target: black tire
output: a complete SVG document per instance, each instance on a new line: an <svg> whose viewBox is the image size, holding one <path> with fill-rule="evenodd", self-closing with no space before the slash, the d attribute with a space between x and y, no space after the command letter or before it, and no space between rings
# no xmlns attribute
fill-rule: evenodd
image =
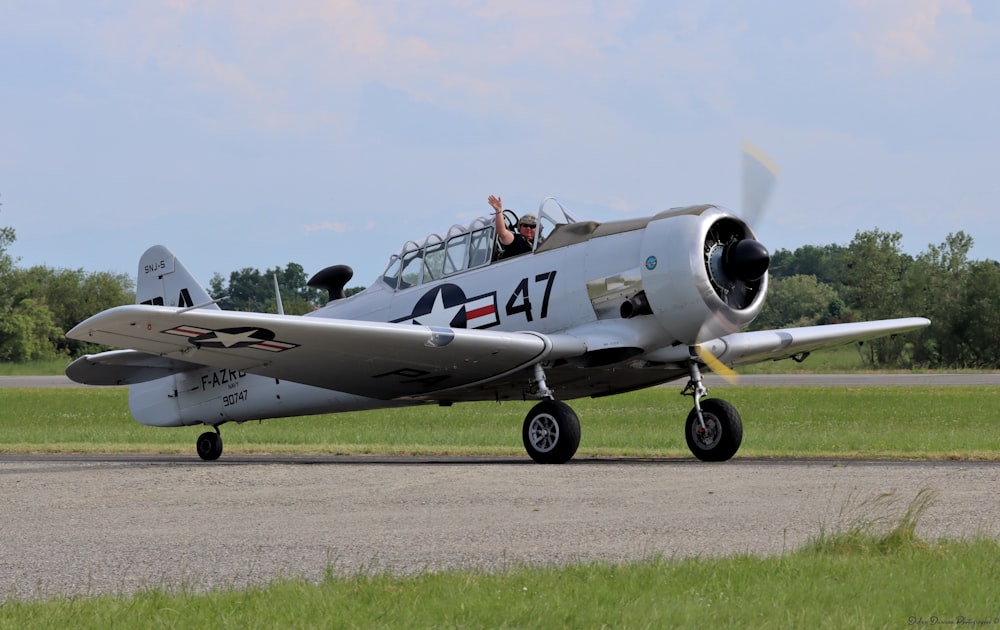
<svg viewBox="0 0 1000 630"><path fill-rule="evenodd" d="M734 406L722 399L708 399L700 401L706 432L701 430L696 410L692 409L687 418L685 432L688 447L699 460L710 462L718 462L730 460L740 448L743 436L743 427L740 415Z"/></svg>
<svg viewBox="0 0 1000 630"><path fill-rule="evenodd" d="M204 432L198 438L196 444L196 449L199 456L206 461L213 461L218 459L221 455L223 451L223 444L221 435L216 432Z"/></svg>
<svg viewBox="0 0 1000 630"><path fill-rule="evenodd" d="M574 411L567 404L554 400L544 400L533 407L524 420L522 433L523 443L527 453L535 462L543 464L561 464L571 460L579 445L581 434L579 420Z"/></svg>

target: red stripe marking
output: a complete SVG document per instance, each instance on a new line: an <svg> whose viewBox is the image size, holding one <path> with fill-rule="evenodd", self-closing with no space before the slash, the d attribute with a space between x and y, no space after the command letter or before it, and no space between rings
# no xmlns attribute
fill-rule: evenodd
<svg viewBox="0 0 1000 630"><path fill-rule="evenodd" d="M483 316L495 314L495 308L491 303L491 305L471 310L467 310L466 317L467 320L475 319Z"/></svg>
<svg viewBox="0 0 1000 630"><path fill-rule="evenodd" d="M196 336L200 335L205 334L205 331L198 329L197 330L189 328L182 327L178 327L169 332L174 332L186 335Z"/></svg>

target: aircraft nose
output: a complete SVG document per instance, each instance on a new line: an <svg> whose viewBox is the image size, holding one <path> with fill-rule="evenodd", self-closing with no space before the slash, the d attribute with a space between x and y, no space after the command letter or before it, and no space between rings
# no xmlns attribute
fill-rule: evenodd
<svg viewBox="0 0 1000 630"><path fill-rule="evenodd" d="M754 239L742 239L726 247L724 265L729 275L745 282L752 282L758 280L767 272L770 261L769 251L758 241Z"/></svg>

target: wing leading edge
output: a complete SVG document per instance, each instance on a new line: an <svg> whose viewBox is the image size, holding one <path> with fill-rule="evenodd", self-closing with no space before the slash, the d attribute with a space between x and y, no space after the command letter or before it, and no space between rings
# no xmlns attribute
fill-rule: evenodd
<svg viewBox="0 0 1000 630"><path fill-rule="evenodd" d="M129 305L109 309L86 320L67 333L67 337L135 350L121 359L144 360L154 368L144 375L163 374L182 366L206 366L238 370L379 399L424 398L433 393L474 385L507 375L549 357L555 358L583 353L586 349L582 341L576 344L530 332L501 332L348 320L141 305ZM91 378L102 355L95 355L69 376L87 378L86 364L91 366ZM117 374L108 366L106 380L127 378L127 367Z"/></svg>

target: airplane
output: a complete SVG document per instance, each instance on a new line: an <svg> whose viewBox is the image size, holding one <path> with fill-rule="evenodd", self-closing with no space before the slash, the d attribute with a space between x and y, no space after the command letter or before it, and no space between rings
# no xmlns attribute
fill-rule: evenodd
<svg viewBox="0 0 1000 630"><path fill-rule="evenodd" d="M698 460L716 462L730 460L742 445L743 425L739 412L725 400L707 397L702 368L728 376L732 369L755 362L791 358L801 361L813 351L918 330L931 322L921 317L744 332L763 307L768 284L769 254L746 221L723 207L706 204L675 208L645 217L601 222L580 220L553 198L544 199L537 212L538 227L530 253L498 259L495 222L486 216L403 245L370 287L347 298L343 293L354 272L344 264L318 271L307 284L328 291L328 304L303 316L222 310L167 246L152 246L139 258L135 305L112 307L85 320L66 333L69 338L122 348L78 358L65 371L72 380L89 385L128 385L130 412L140 424L163 427L206 425L195 446L202 460L217 460L224 450L219 426L229 422L427 404L445 406L468 401L536 401L521 424L526 454L537 463L560 464L572 459L582 439L579 418L565 400L613 395L687 378L683 391L694 400L684 428L687 445ZM507 227L517 226L518 214L504 210Z"/></svg>

